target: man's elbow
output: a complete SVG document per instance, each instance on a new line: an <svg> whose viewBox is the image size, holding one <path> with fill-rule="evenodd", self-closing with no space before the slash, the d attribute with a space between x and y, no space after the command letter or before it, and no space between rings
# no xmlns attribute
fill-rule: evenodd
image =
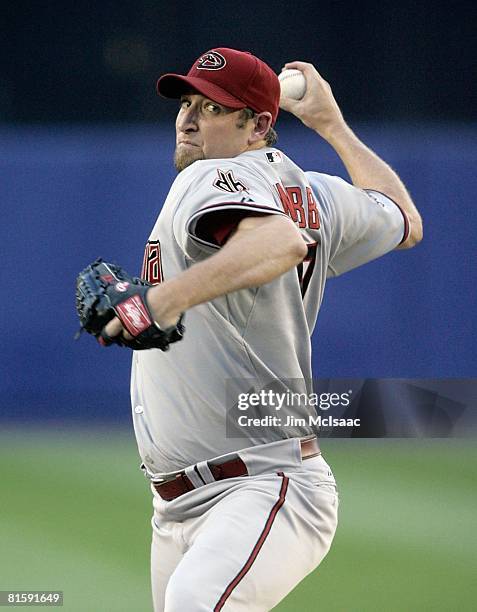
<svg viewBox="0 0 477 612"><path fill-rule="evenodd" d="M302 262L304 260L308 253L308 247L306 243L302 237L300 236L298 240L296 240L296 244L294 246L294 252L296 259L296 263L298 264Z"/></svg>
<svg viewBox="0 0 477 612"><path fill-rule="evenodd" d="M298 228L291 219L283 215L277 215L269 222L274 228L274 233L272 238L274 243L280 242L281 248L281 253L285 255L291 267L295 266L302 262L308 253L308 247Z"/></svg>
<svg viewBox="0 0 477 612"><path fill-rule="evenodd" d="M298 264L302 262L308 253L308 247L305 241L297 228L293 228L296 230L293 234L291 233L288 243L288 252L292 260L293 258L293 266Z"/></svg>
<svg viewBox="0 0 477 612"><path fill-rule="evenodd" d="M419 217L419 222L415 225L414 232L411 232L412 240L412 246L414 246L421 242L423 238L423 226L422 221Z"/></svg>
<svg viewBox="0 0 477 612"><path fill-rule="evenodd" d="M399 245L398 249L407 249L412 248L418 244L423 238L423 226L421 217L415 217L410 220L410 231L409 235L405 241L400 245Z"/></svg>

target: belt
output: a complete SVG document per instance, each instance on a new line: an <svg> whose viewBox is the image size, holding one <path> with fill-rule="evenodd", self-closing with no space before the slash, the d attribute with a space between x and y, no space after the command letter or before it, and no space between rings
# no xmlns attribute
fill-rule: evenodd
<svg viewBox="0 0 477 612"><path fill-rule="evenodd" d="M174 479L164 482L158 483L152 482L153 486L162 499L166 501L170 501L196 488L188 476L185 471L175 474ZM246 466L240 456L220 464L207 463L209 469L215 481L244 476L248 476L248 471ZM320 455L321 453L316 437L300 440L302 459L306 459ZM195 465L194 470L200 480L206 484L199 471Z"/></svg>

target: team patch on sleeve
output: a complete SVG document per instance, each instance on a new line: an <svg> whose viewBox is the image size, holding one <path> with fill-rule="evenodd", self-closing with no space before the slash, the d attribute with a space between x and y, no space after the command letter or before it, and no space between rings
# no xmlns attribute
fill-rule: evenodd
<svg viewBox="0 0 477 612"><path fill-rule="evenodd" d="M249 191L247 187L240 179L236 179L234 175L232 170L225 171L220 169L217 169L218 178L213 182L213 186L218 189L225 192L229 193L233 193L245 191Z"/></svg>
<svg viewBox="0 0 477 612"><path fill-rule="evenodd" d="M278 163L283 161L282 154L278 151L272 151L266 153L267 160L271 163Z"/></svg>

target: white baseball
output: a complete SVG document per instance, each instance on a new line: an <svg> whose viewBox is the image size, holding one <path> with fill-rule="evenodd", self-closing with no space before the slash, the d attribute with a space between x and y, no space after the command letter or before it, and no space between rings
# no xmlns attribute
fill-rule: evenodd
<svg viewBox="0 0 477 612"><path fill-rule="evenodd" d="M306 80L302 72L296 69L286 69L277 76L280 82L281 96L288 97L299 101L304 95L306 91Z"/></svg>

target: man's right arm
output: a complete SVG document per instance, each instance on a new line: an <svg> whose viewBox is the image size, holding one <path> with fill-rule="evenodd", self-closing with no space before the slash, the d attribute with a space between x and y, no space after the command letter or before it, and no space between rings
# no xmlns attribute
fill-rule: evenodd
<svg viewBox="0 0 477 612"><path fill-rule="evenodd" d="M152 288L148 295L148 303L158 322L166 326L174 323L179 314L198 304L208 302L220 296L246 288L261 286L277 278L300 263L307 254L307 247L299 231L291 220L284 215L273 215L258 217L246 217L238 225L236 230L222 248L210 257L193 265L179 275Z"/></svg>
<svg viewBox="0 0 477 612"><path fill-rule="evenodd" d="M261 286L277 278L300 263L307 254L307 246L295 224L285 214L270 214L259 217L247 217L240 221L235 231L221 249L206 259L193 265L176 276L152 287L147 294L147 302L154 319L163 329L176 323L180 314L197 305L241 289ZM106 325L106 333L113 338L123 330L119 321L116 317Z"/></svg>
<svg viewBox="0 0 477 612"><path fill-rule="evenodd" d="M411 248L421 240L423 234L421 217L401 180L391 167L366 146L353 132L346 123L332 93L331 88L311 64L302 62L292 62L285 65L286 69L297 69L302 71L307 81L306 95L298 101L283 97L280 102L280 107L294 114L308 127L315 131L334 148L348 171L353 184L357 187L382 192L394 201L408 218L410 229L408 237L398 248Z"/></svg>

